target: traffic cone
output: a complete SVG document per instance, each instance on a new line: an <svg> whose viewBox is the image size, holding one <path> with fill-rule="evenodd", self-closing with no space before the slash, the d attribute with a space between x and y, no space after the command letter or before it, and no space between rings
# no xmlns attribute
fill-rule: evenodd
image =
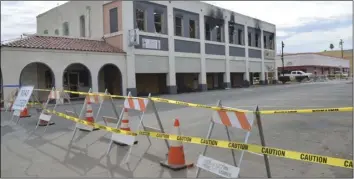
<svg viewBox="0 0 354 179"><path fill-rule="evenodd" d="M122 121L121 122L120 130L131 131L129 124L129 120L128 109L126 108L124 108ZM118 145L123 146L127 146L127 144L118 142L114 142ZM134 141L134 144L138 144L138 141Z"/></svg>
<svg viewBox="0 0 354 179"><path fill-rule="evenodd" d="M164 167L168 168L175 171L180 170L187 168L193 167L195 165L192 163L186 163L185 159L184 150L182 142L178 141L171 141L170 144L170 146L168 154L168 159L169 160L160 162L160 165ZM179 120L175 118L173 132L172 134L179 135L181 134L179 126Z"/></svg>
<svg viewBox="0 0 354 179"><path fill-rule="evenodd" d="M91 101L88 99L86 103L86 121L93 123L95 122L94 120L92 107L91 105ZM93 129L94 131L99 130L99 128L95 128ZM81 129L79 130L83 130L85 129Z"/></svg>
<svg viewBox="0 0 354 179"><path fill-rule="evenodd" d="M20 115L20 119L21 118L31 117L31 116L28 111L27 106L21 111Z"/></svg>

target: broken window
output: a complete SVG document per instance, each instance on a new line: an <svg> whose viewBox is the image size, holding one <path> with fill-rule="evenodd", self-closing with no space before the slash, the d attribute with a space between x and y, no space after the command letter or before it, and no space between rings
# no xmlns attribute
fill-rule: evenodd
<svg viewBox="0 0 354 179"><path fill-rule="evenodd" d="M251 46L252 45L251 41L252 43L251 38L251 33L248 33L248 46Z"/></svg>
<svg viewBox="0 0 354 179"><path fill-rule="evenodd" d="M68 36L69 34L69 26L68 22L64 22L63 25L63 35Z"/></svg>
<svg viewBox="0 0 354 179"><path fill-rule="evenodd" d="M209 40L212 38L210 37L211 35L210 25L207 23L205 23L205 40Z"/></svg>
<svg viewBox="0 0 354 179"><path fill-rule="evenodd" d="M230 23L229 26L229 43L232 44L234 43L234 30L235 32L234 24Z"/></svg>
<svg viewBox="0 0 354 179"><path fill-rule="evenodd" d="M81 37L85 37L85 17L86 16L82 15L80 17L80 35Z"/></svg>
<svg viewBox="0 0 354 179"><path fill-rule="evenodd" d="M216 28L216 38L217 36L216 40L219 42L223 41L222 40L222 34L221 30L222 30L221 26L217 25Z"/></svg>
<svg viewBox="0 0 354 179"><path fill-rule="evenodd" d="M154 18L155 32L158 33L162 33L162 13L158 12L155 11L154 14Z"/></svg>
<svg viewBox="0 0 354 179"><path fill-rule="evenodd" d="M177 16L175 18L175 35L178 36L182 36L182 18Z"/></svg>
<svg viewBox="0 0 354 179"><path fill-rule="evenodd" d="M243 45L242 40L242 35L243 31L240 29L238 29L238 43L239 45Z"/></svg>
<svg viewBox="0 0 354 179"><path fill-rule="evenodd" d="M263 37L264 48L267 48L267 45L266 36Z"/></svg>
<svg viewBox="0 0 354 179"><path fill-rule="evenodd" d="M48 34L48 30L44 30L44 34Z"/></svg>
<svg viewBox="0 0 354 179"><path fill-rule="evenodd" d="M270 47L268 48L273 49L274 44L273 43L273 36L272 34L269 38L269 42L270 46L269 44Z"/></svg>
<svg viewBox="0 0 354 179"><path fill-rule="evenodd" d="M196 38L195 32L196 33L195 21L193 20L189 20L189 32L190 38Z"/></svg>
<svg viewBox="0 0 354 179"><path fill-rule="evenodd" d="M255 37L255 46L258 47L259 47L259 36L256 32Z"/></svg>
<svg viewBox="0 0 354 179"><path fill-rule="evenodd" d="M145 14L144 10L138 9L136 9L136 20L137 28L142 31L145 31Z"/></svg>

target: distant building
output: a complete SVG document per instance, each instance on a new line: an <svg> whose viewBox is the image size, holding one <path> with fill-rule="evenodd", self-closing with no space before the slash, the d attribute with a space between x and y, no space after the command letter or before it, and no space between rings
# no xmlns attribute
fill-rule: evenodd
<svg viewBox="0 0 354 179"><path fill-rule="evenodd" d="M323 55L316 53L299 53L295 54L288 54L284 55L284 69L285 71L289 71L300 70L305 72L312 73L319 75L323 75L334 74L335 71L341 71L347 73L349 72L350 67L349 60ZM278 73L282 71L282 65L281 56L277 56L276 59L276 64L278 69Z"/></svg>

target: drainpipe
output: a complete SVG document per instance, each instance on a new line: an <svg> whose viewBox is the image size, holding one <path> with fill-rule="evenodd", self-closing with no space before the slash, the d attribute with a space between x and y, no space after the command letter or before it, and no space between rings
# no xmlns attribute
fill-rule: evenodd
<svg viewBox="0 0 354 179"><path fill-rule="evenodd" d="M91 35L91 26L90 21L91 23L91 8L90 6L86 6L86 12L87 26L87 37L89 37L90 39Z"/></svg>

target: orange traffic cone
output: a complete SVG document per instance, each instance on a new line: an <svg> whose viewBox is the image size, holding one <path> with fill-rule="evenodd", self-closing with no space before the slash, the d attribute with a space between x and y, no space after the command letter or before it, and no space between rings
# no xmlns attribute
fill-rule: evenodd
<svg viewBox="0 0 354 179"><path fill-rule="evenodd" d="M129 119L128 110L129 109L125 108L124 109L123 117L121 123L120 130L131 131L129 124ZM118 145L122 146L126 146L128 145L124 143L114 142ZM138 141L134 141L134 144L138 144Z"/></svg>
<svg viewBox="0 0 354 179"><path fill-rule="evenodd" d="M31 117L31 116L28 111L27 106L21 111L20 115L20 119L21 118Z"/></svg>
<svg viewBox="0 0 354 179"><path fill-rule="evenodd" d="M194 165L193 163L189 163L187 164L185 160L184 150L182 142L178 141L171 141L170 144L170 146L168 154L168 160L166 161L160 162L160 165L167 168L171 169L175 171L187 168L193 167ZM175 119L174 124L173 134L177 135L181 135L180 129L179 126L179 120L177 119Z"/></svg>
<svg viewBox="0 0 354 179"><path fill-rule="evenodd" d="M91 104L90 100L88 99L86 103L86 121L93 123L95 122L94 120L92 107ZM92 130L99 130L99 128L95 128ZM84 129L79 129L82 130Z"/></svg>

